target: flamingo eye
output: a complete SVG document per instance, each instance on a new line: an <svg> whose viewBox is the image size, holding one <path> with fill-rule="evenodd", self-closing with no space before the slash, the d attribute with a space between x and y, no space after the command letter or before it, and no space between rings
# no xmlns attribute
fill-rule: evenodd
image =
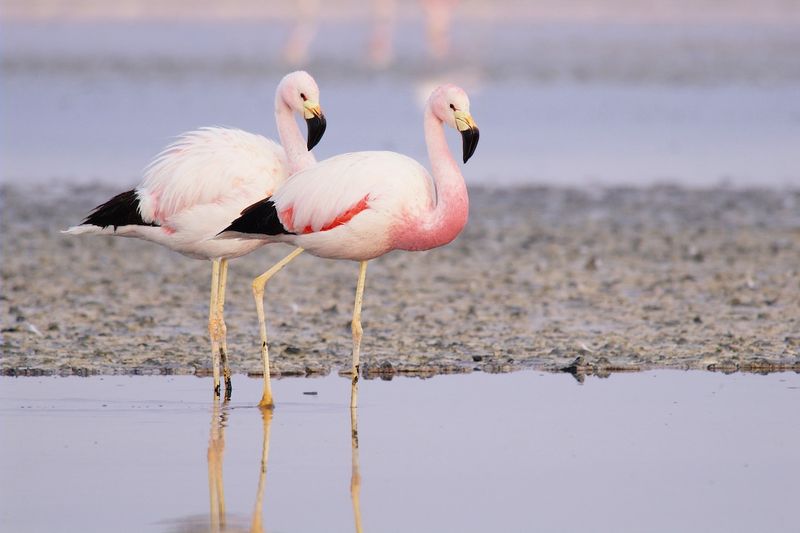
<svg viewBox="0 0 800 533"><path fill-rule="evenodd" d="M449 106L451 110L455 111L456 109L454 105L454 104L451 103Z"/></svg>
<svg viewBox="0 0 800 533"><path fill-rule="evenodd" d="M306 95L304 93L300 93L301 99L304 101L308 100L307 99Z"/></svg>

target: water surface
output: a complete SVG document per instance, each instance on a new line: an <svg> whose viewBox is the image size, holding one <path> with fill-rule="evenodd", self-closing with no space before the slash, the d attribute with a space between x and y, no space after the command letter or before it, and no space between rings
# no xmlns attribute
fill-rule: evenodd
<svg viewBox="0 0 800 533"><path fill-rule="evenodd" d="M692 372L665 371L590 378L581 386L571 376L523 372L501 375L481 374L361 382L357 421L350 420L348 380L337 377L277 380L274 385L278 406L270 418L252 405L260 395L260 380L235 376L234 401L216 407L210 398L210 380L184 377L0 378L0 472L0 520L9 531L79 530L84 531L208 531L221 522L220 501L224 497L224 523L249 528L256 509L261 511L264 531L354 531L356 526L350 483L355 482L363 531L794 531L796 524L792 510L800 490L800 467L796 461L800 430L796 409L800 395L798 374L726 375ZM269 448L262 502L256 503L266 430ZM359 448L353 448L350 424L357 422Z"/></svg>

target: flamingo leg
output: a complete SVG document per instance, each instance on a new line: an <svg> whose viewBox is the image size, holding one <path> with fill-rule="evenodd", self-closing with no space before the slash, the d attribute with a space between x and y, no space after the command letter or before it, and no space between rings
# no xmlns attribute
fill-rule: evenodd
<svg viewBox="0 0 800 533"><path fill-rule="evenodd" d="M259 406L265 408L272 408L274 404L272 398L270 379L270 374L264 306L264 296L265 286L268 280L290 262L297 256L305 250L299 247L292 252L261 275L254 279L252 285L257 311L259 323L259 329L261 340L261 352L263 365L264 385L262 397Z"/></svg>
<svg viewBox="0 0 800 533"><path fill-rule="evenodd" d="M218 317L218 307L220 261L215 258L212 262L212 274L208 329L211 342L214 393L217 398L220 394L220 381L219 352L218 327L217 323Z"/></svg>
<svg viewBox="0 0 800 533"><path fill-rule="evenodd" d="M360 367L359 356L360 358L360 345L363 333L361 322L361 312L366 275L367 261L361 261L357 285L353 316L351 324L353 340L352 375L351 400L350 407L353 408L357 407L357 386Z"/></svg>
<svg viewBox="0 0 800 533"><path fill-rule="evenodd" d="M222 363L222 373L225 385L225 399L230 399L232 390L231 375L229 364L226 336L227 336L227 328L224 319L224 313L225 295L228 266L228 259L222 259L220 262L219 285L218 291L217 312L218 323L220 339L219 355Z"/></svg>

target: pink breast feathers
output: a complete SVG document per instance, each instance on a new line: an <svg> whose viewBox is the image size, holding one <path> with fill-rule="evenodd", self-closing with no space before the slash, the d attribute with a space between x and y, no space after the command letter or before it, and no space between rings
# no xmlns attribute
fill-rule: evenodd
<svg viewBox="0 0 800 533"><path fill-rule="evenodd" d="M365 195L360 201L350 208L339 214L332 220L321 227L317 232L324 232L347 223L355 216L369 207L368 203L369 195ZM294 215L293 206L289 206L281 212L280 217L284 227L290 228L297 233L304 234L313 233L314 231L311 225L307 225L300 231L294 230Z"/></svg>

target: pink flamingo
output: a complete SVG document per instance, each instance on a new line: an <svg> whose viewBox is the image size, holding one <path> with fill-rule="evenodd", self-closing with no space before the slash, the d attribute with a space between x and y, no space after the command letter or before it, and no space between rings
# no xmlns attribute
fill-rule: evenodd
<svg viewBox="0 0 800 533"><path fill-rule="evenodd" d="M286 75L276 88L275 113L281 145L262 136L231 128L206 128L186 133L157 156L146 170L143 181L134 189L120 194L94 209L80 225L69 228L64 233L110 235L137 238L157 243L189 257L212 260L212 280L208 326L211 342L215 395L220 393L220 358L222 362L227 398L231 391L224 318L224 302L228 260L245 255L267 242L248 239L216 240L211 239L239 215L242 209L276 190L292 173L316 163L310 151L320 140L327 126L319 105L319 88L309 73L298 71ZM294 112L302 115L307 122L308 140L304 139L294 118Z"/></svg>
<svg viewBox="0 0 800 533"><path fill-rule="evenodd" d="M264 370L264 389L261 405L272 406L263 295L265 284L273 275L304 250L319 257L360 261L360 266L352 323L353 352L352 367L353 390L350 407L356 406L356 383L358 378L360 344L363 332L360 319L367 262L392 250L429 250L449 243L461 232L468 218L468 194L462 175L448 148L442 124L446 123L460 132L463 138L463 162L467 162L477 146L479 132L469 112L469 101L465 91L453 85L443 85L433 91L424 110L424 132L432 170L432 178L421 164L406 156L392 152L359 152L340 155L323 161L294 175L271 196L251 205L225 231L230 233L220 238L249 236L294 244L299 248L252 282L259 320Z"/></svg>

